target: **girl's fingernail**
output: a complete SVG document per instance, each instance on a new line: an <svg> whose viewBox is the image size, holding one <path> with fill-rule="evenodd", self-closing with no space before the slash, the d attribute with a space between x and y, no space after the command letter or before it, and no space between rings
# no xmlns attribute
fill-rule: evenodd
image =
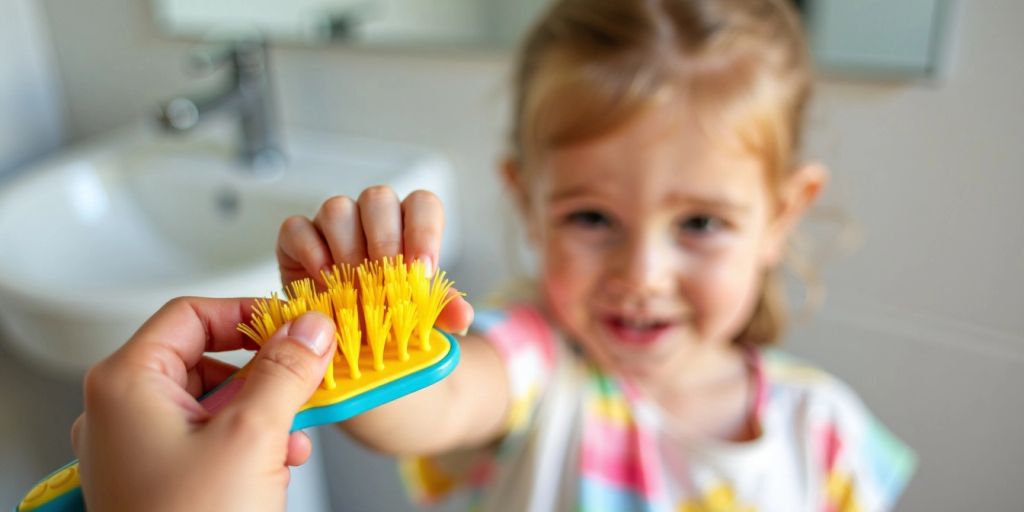
<svg viewBox="0 0 1024 512"><path fill-rule="evenodd" d="M467 327L460 331L455 333L456 334L460 336L465 336L468 334L469 328Z"/></svg>
<svg viewBox="0 0 1024 512"><path fill-rule="evenodd" d="M422 256L416 259L424 264L424 273L425 277L429 278L433 277L435 271L432 263L432 259L428 256Z"/></svg>
<svg viewBox="0 0 1024 512"><path fill-rule="evenodd" d="M288 332L288 336L298 341L307 347L317 355L320 356L324 354L333 342L333 322L325 316L316 312L304 314L295 319L290 326Z"/></svg>

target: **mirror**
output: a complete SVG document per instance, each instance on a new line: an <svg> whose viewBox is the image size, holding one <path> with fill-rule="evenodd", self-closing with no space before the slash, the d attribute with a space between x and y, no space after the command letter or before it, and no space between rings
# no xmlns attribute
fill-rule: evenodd
<svg viewBox="0 0 1024 512"><path fill-rule="evenodd" d="M506 49L514 46L532 20L546 4L547 0L210 0L153 0L153 12L157 24L164 33L174 37L215 40L261 35L275 42L318 44L333 42L380 47L441 47L491 49Z"/></svg>
<svg viewBox="0 0 1024 512"><path fill-rule="evenodd" d="M169 36L209 40L245 38L260 35L276 43L320 44L334 42L364 46L404 48L450 48L503 51L515 47L529 26L551 0L153 0L156 23ZM847 0L793 0L803 14L813 54L821 70L849 77L878 78L934 78L942 74L951 0L907 0L900 2L881 0L851 2Z"/></svg>

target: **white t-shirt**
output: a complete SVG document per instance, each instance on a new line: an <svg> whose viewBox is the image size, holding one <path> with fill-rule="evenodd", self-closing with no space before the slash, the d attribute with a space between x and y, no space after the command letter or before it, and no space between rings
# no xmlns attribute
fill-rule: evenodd
<svg viewBox="0 0 1024 512"><path fill-rule="evenodd" d="M688 441L672 432L659 409L620 379L603 372L583 356L565 345L542 313L531 305L518 305L499 311L480 312L473 328L492 342L507 362L513 404L507 434L499 444L481 449L402 461L402 472L416 502L432 504L461 489L472 493L475 504L482 510L519 511L586 510L626 510L692 512L715 511L829 511L883 511L891 509L916 465L914 453L882 426L848 387L825 372L773 350L750 349L750 362L758 384L754 415L761 435L750 442Z"/></svg>

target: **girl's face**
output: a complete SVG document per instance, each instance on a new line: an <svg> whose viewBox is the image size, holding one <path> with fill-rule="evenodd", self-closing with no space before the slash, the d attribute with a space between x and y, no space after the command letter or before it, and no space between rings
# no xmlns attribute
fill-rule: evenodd
<svg viewBox="0 0 1024 512"><path fill-rule="evenodd" d="M777 262L787 232L819 187L823 176L818 169L797 171L791 181L803 175L802 186L789 185L790 193L769 186L762 162L755 156L707 139L679 103L649 110L630 123L598 139L549 151L529 188L520 188L530 233L541 254L542 283L550 307L560 325L603 366L641 379L673 374L707 349L724 349L748 321L759 297L763 272Z"/></svg>

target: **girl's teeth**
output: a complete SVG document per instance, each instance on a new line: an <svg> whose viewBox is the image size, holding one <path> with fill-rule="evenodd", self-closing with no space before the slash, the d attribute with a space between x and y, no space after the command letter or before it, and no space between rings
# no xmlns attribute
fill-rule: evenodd
<svg viewBox="0 0 1024 512"><path fill-rule="evenodd" d="M659 325L658 322L648 321L639 321L625 320L623 323L626 327L634 329L643 330L650 329L655 327Z"/></svg>

